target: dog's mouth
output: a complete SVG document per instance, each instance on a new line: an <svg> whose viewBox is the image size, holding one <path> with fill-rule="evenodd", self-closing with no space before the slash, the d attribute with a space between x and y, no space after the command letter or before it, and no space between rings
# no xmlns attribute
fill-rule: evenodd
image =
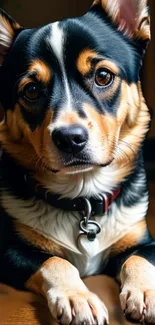
<svg viewBox="0 0 155 325"><path fill-rule="evenodd" d="M63 164L62 168L58 169L51 168L47 167L47 169L53 173L58 173L62 171L63 172L67 174L73 174L91 171L92 170L95 168L102 168L107 166L111 164L113 160L114 159L109 160L108 162L103 164L99 164L94 162L83 160L81 160L75 159L71 161Z"/></svg>
<svg viewBox="0 0 155 325"><path fill-rule="evenodd" d="M69 162L65 164L64 163L64 168L61 170L67 174L76 174L82 172L87 172L93 169L95 165L92 162L83 160L74 160L70 162Z"/></svg>
<svg viewBox="0 0 155 325"><path fill-rule="evenodd" d="M88 161L84 160L73 159L73 160L64 164L64 167L67 168L82 166L93 165L93 163Z"/></svg>

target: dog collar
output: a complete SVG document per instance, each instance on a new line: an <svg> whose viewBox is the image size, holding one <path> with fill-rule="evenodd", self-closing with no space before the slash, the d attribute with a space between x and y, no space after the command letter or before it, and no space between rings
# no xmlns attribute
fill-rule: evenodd
<svg viewBox="0 0 155 325"><path fill-rule="evenodd" d="M73 199L60 198L62 197L58 194L51 193L48 189L44 188L41 183L37 183L35 179L24 174L25 183L26 182L31 192L37 197L45 201L53 207L67 211L75 211L81 213L82 217L79 225L80 229L80 232L86 235L89 241L94 241L97 234L101 233L101 228L99 224L95 221L89 219L94 216L101 217L107 212L109 207L113 201L117 198L120 193L120 189L115 190L110 193L101 193L97 198L91 197L90 198L80 197Z"/></svg>

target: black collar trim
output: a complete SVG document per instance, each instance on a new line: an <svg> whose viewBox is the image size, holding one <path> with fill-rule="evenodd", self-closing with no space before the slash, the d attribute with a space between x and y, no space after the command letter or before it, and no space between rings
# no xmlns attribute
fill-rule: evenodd
<svg viewBox="0 0 155 325"><path fill-rule="evenodd" d="M25 181L33 194L34 195L39 198L46 201L47 203L56 208L61 209L67 211L73 211L86 213L87 207L86 200L86 198L82 197L80 197L73 199L67 199L61 198L60 194L55 194L51 193L48 189L44 188L42 184L39 183L34 179L28 175L24 176ZM99 197L97 198L91 197L87 199L87 201L89 201L91 208L91 216L103 216L103 214L107 212L109 207L113 201L117 198L120 193L120 189L116 189L118 190L114 190L111 194L107 193L101 193Z"/></svg>

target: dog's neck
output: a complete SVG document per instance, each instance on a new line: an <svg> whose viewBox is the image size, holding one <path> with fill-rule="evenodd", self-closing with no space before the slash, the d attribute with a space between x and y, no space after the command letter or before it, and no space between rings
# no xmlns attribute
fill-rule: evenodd
<svg viewBox="0 0 155 325"><path fill-rule="evenodd" d="M56 174L52 174L48 172L44 172L44 174L39 173L38 175L36 172L35 178L44 186L50 191L54 193L60 194L63 198L67 198L74 199L78 197L88 197L97 196L101 193L111 193L114 189L118 187L118 183L114 181L115 176L115 172L113 168L109 166L109 167L95 169L91 171L85 173L81 173L73 175L64 174L60 173Z"/></svg>

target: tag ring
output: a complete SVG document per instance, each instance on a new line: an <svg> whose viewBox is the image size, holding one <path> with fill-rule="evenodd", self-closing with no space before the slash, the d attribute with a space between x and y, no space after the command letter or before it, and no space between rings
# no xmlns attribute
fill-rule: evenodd
<svg viewBox="0 0 155 325"><path fill-rule="evenodd" d="M96 237L96 235L100 233L101 231L101 227L97 222L93 221L88 221L87 228L85 225L85 221L83 220L81 220L80 224L80 228L83 233L86 234L89 241L94 241ZM88 226L92 226L91 225L95 226L96 229L88 229Z"/></svg>
<svg viewBox="0 0 155 325"><path fill-rule="evenodd" d="M85 198L84 200L85 202L85 208L84 215L81 221L80 222L80 230L81 230L83 234L87 235L88 240L90 241L94 241L96 237L96 235L100 233L101 231L101 227L96 221L90 220L89 219L91 215L92 209L91 204L89 200ZM94 227L91 227L92 226Z"/></svg>

